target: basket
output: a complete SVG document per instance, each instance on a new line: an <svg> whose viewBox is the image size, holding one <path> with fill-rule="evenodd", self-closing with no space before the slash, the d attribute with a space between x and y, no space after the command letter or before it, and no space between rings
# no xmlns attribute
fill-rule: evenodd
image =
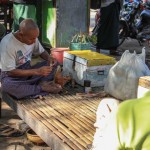
<svg viewBox="0 0 150 150"><path fill-rule="evenodd" d="M29 129L26 131L27 139L34 143L38 144L42 144L45 142L37 135L36 134L32 129Z"/></svg>

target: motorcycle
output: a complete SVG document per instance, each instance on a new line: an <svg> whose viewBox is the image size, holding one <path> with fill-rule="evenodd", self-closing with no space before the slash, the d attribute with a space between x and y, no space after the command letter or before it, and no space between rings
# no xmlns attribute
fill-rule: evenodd
<svg viewBox="0 0 150 150"><path fill-rule="evenodd" d="M135 0L132 2L128 2L124 4L124 8L120 13L120 18L119 35L119 46L124 42L126 38L131 37L129 38L137 39L140 45L142 45L143 39L137 37L140 32L141 32L144 27L150 24L150 2L147 2L143 3L143 1L139 0L140 1Z"/></svg>

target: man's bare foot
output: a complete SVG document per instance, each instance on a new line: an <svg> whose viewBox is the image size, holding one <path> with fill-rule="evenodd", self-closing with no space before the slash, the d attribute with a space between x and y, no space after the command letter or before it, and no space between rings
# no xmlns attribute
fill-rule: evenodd
<svg viewBox="0 0 150 150"><path fill-rule="evenodd" d="M61 85L57 84L56 85L53 81L47 82L49 81L43 81L45 82L41 82L40 85L43 91L55 94L58 94L62 89Z"/></svg>
<svg viewBox="0 0 150 150"><path fill-rule="evenodd" d="M70 81L71 81L72 78L69 76L64 77L62 76L57 76L55 79L55 83L57 83L63 87Z"/></svg>

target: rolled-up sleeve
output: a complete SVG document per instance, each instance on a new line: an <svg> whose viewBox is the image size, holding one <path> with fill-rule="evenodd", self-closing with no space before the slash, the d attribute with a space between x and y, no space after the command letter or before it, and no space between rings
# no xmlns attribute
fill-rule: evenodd
<svg viewBox="0 0 150 150"><path fill-rule="evenodd" d="M2 71L10 71L16 68L16 61L14 52L9 46L5 46L1 52L1 63L2 69L1 67ZM3 46L2 44L1 46Z"/></svg>
<svg viewBox="0 0 150 150"><path fill-rule="evenodd" d="M36 56L37 56L43 53L45 50L41 44L38 39L36 39L35 46L33 51L33 55Z"/></svg>

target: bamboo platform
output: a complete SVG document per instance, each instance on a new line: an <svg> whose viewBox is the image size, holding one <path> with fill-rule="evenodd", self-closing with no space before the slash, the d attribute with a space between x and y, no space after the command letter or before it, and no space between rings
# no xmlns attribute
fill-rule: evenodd
<svg viewBox="0 0 150 150"><path fill-rule="evenodd" d="M61 94L55 95L50 95L46 96L41 99L27 99L18 101L13 99L7 94L3 92L3 99L12 109L16 111L19 116L42 138L44 142L48 145L54 150L86 150L88 145L92 144L93 138L95 131L94 125L96 117L96 111L100 101L100 97L92 98L84 98L78 97L75 93L80 91L83 89L78 88L74 90L70 88L66 92Z"/></svg>

